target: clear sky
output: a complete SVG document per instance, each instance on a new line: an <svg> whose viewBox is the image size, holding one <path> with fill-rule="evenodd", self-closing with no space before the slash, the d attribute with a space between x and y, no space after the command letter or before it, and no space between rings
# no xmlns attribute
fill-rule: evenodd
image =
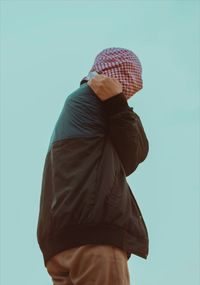
<svg viewBox="0 0 200 285"><path fill-rule="evenodd" d="M200 1L54 1L1 1L1 90L1 256L1 285L21 284L19 285L51 284L50 278L46 271L36 238L36 232L43 165L51 133L67 96L78 87L81 79L87 74L93 63L95 56L103 49L109 47L123 47L133 50L142 62L144 87L129 100L129 104L140 117L149 140L150 148L148 157L127 179L142 211L148 229L150 241L150 251L147 261L133 254L128 263L131 280L131 285L200 285L199 267L200 263L200 193L200 134L199 130L200 110Z"/></svg>

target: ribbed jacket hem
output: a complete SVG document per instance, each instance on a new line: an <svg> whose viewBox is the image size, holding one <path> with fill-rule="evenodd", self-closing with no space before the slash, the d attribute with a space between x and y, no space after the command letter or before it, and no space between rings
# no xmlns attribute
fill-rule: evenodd
<svg viewBox="0 0 200 285"><path fill-rule="evenodd" d="M40 247L43 254L45 268L48 260L55 255L62 251L83 245L88 244L108 244L116 246L122 249L127 252L127 258L129 259L132 253L133 253L143 258L147 258L145 253L141 250L136 249L129 252L126 247L126 244L124 244L125 236L126 232L118 227L111 226L105 225L76 225L76 226L68 228L56 235L57 236L50 237L44 240L43 243L40 243ZM136 243L138 245L138 238ZM141 243L145 242L147 241L141 241Z"/></svg>

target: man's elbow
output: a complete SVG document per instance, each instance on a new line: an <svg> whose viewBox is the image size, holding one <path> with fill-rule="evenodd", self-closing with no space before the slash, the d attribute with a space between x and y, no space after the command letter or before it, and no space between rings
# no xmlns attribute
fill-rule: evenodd
<svg viewBox="0 0 200 285"><path fill-rule="evenodd" d="M148 154L149 150L149 144L147 139L145 143L145 144L138 146L138 147L137 151L133 150L132 156L131 153L127 159L126 164L124 168L125 170L126 176L128 176L136 170L139 164L143 162L146 158Z"/></svg>
<svg viewBox="0 0 200 285"><path fill-rule="evenodd" d="M147 137L144 142L143 140L143 144L141 144L140 149L140 161L139 163L143 162L146 158L149 152L149 143Z"/></svg>

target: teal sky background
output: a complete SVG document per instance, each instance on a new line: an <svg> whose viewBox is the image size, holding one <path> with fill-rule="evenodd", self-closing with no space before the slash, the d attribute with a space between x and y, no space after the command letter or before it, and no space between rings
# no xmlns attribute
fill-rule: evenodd
<svg viewBox="0 0 200 285"><path fill-rule="evenodd" d="M51 284L51 279L43 265L43 261L36 237L36 232L43 165L51 134L66 98L70 93L79 87L80 80L87 74L93 63L95 56L103 49L109 47L124 47L134 51L142 62L144 87L129 100L129 104L140 117L149 141L150 148L147 158L127 180L138 202L148 229L150 241L150 249L147 261L133 254L128 262L131 281L131 285L200 285L200 197L199 193L200 185L200 99L200 1L194 1L13 1L1 1L1 64L1 190L1 285L18 284L22 285Z"/></svg>

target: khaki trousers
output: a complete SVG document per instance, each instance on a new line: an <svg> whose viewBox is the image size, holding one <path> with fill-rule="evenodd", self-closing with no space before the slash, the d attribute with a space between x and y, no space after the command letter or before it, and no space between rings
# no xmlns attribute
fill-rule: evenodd
<svg viewBox="0 0 200 285"><path fill-rule="evenodd" d="M85 245L66 250L57 254L48 261L46 265L46 268L53 281L53 285L130 285L130 278L128 268L128 263L127 256L126 252L119 248L111 245L100 245L88 244Z"/></svg>

